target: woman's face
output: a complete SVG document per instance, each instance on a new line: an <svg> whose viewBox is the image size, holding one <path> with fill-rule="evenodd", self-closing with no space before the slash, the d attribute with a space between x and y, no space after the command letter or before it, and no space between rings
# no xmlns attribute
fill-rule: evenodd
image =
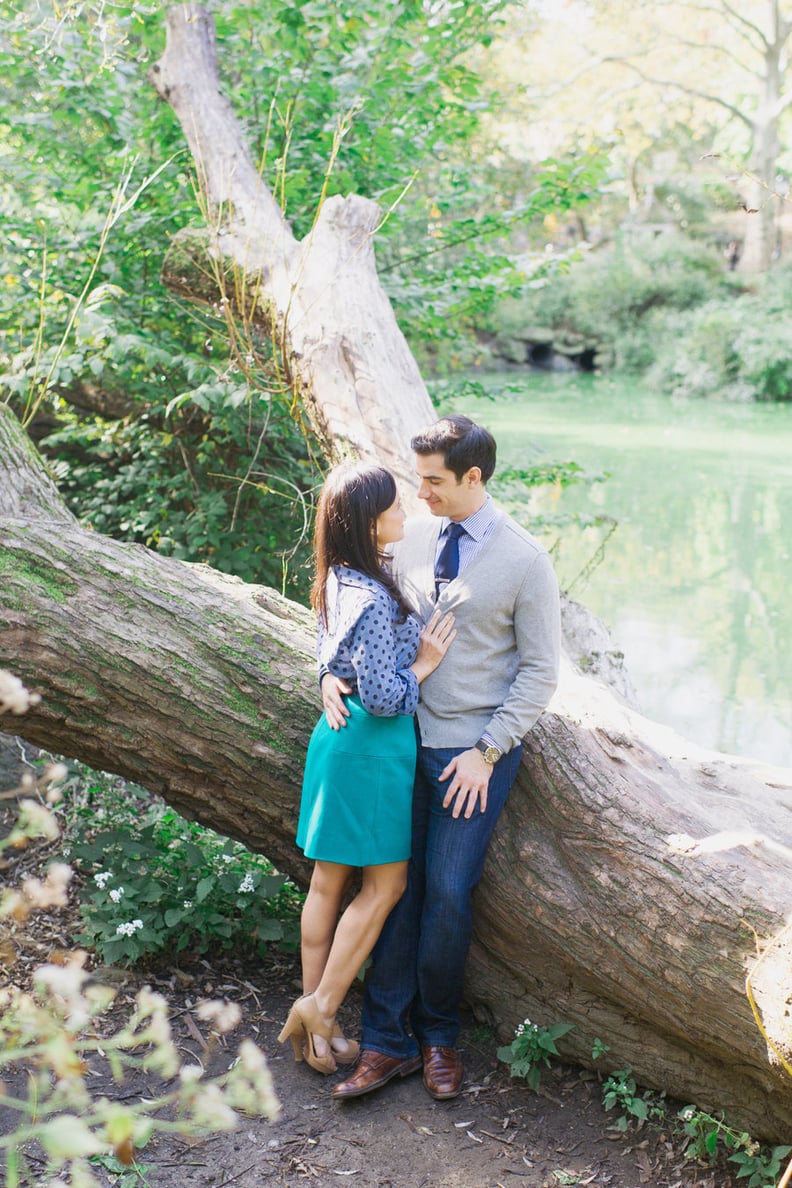
<svg viewBox="0 0 792 1188"><path fill-rule="evenodd" d="M405 514L402 508L398 494L392 505L379 515L376 522L376 537L378 549L382 550L387 545L403 539L404 531Z"/></svg>

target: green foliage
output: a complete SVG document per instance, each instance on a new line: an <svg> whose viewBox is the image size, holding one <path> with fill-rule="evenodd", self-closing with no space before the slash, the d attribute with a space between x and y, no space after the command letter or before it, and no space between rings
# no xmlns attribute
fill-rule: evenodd
<svg viewBox="0 0 792 1188"><path fill-rule="evenodd" d="M113 964L129 964L159 952L198 952L232 948L264 954L269 943L295 945L299 930L300 897L295 888L262 857L196 823L188 821L143 789L78 767L81 774L81 793L74 792L64 810L67 853L81 879L80 895L83 930L77 939L97 952L102 961Z"/></svg>
<svg viewBox="0 0 792 1188"><path fill-rule="evenodd" d="M603 1041L598 1037L596 1037L593 1042L591 1055L593 1060L598 1060L610 1051L610 1046Z"/></svg>
<svg viewBox="0 0 792 1188"><path fill-rule="evenodd" d="M264 163L265 175L300 237L310 229L319 194L362 193L390 207L420 165L467 142L490 103L466 54L472 46L490 42L505 0L476 0L469 4L432 9L411 0L354 2L341 9L333 0L311 0L298 6L279 0L272 0L264 7L227 3L214 10L222 66L235 97L235 107L248 122L254 157ZM333 174L326 178L327 164L335 156ZM338 144L339 125L344 131Z"/></svg>
<svg viewBox="0 0 792 1188"><path fill-rule="evenodd" d="M728 301L711 301L689 315L670 320L668 337L654 374L661 386L672 395L687 397L709 397L729 400L792 401L792 358L788 349L792 336L792 267L786 266L770 274L756 291Z"/></svg>
<svg viewBox="0 0 792 1188"><path fill-rule="evenodd" d="M716 1117L693 1106L686 1106L677 1115L683 1121L683 1132L688 1138L688 1151L700 1160L711 1163L721 1145L729 1153L728 1160L738 1166L737 1179L744 1179L748 1188L774 1188L785 1160L792 1151L792 1146L777 1146L765 1149L745 1132L739 1132L727 1125L722 1116Z"/></svg>
<svg viewBox="0 0 792 1188"><path fill-rule="evenodd" d="M266 395L256 399L257 423L243 383L213 377L190 394L189 400L165 416L150 412L116 421L81 418L66 410L61 428L41 441L61 491L72 510L98 531L117 538L136 541L180 559L204 562L246 580L272 585L305 600L309 581L311 490L317 480L301 434L282 405L269 403Z"/></svg>
<svg viewBox="0 0 792 1188"><path fill-rule="evenodd" d="M682 1132L686 1139L686 1153L697 1159L712 1166L721 1150L728 1153L728 1160L738 1166L737 1180L745 1179L748 1188L774 1188L785 1160L792 1151L792 1146L763 1147L746 1132L739 1132L727 1124L722 1115L717 1117L689 1104L676 1115L682 1123ZM618 1109L616 1128L624 1133L632 1121L636 1121L639 1128L649 1120L664 1126L668 1122L663 1098L650 1091L640 1092L630 1067L611 1072L602 1087L604 1109Z"/></svg>
<svg viewBox="0 0 792 1188"><path fill-rule="evenodd" d="M493 478L490 489L504 508L519 522L533 531L563 528L573 524L582 529L593 527L599 528L613 523L610 517L593 513L582 514L565 510L543 515L536 514L529 501L529 493L532 488L549 485L560 491L570 486L583 483L588 486L607 481L608 474L588 471L576 462L568 461L559 462L538 460L530 467L502 467Z"/></svg>
<svg viewBox="0 0 792 1188"><path fill-rule="evenodd" d="M107 1169L111 1154L128 1169L138 1150L158 1131L197 1137L237 1127L238 1113L275 1118L279 1108L264 1057L251 1041L244 1039L228 1071L210 1079L197 1065L183 1066L170 1031L167 1000L145 988L138 992L131 1013L120 1021L105 1018L115 994L75 964L43 966L34 972L35 992L25 994L14 988L0 990L0 1068L5 1074L22 1072L20 1095L4 1093L5 1126L0 1141L0 1150L5 1156L5 1188L43 1182L29 1168L25 1155L28 1144L39 1143L46 1159L35 1161L49 1184L59 1171L70 1176L68 1183L81 1188L100 1188L90 1165L95 1160ZM142 1097L134 1091L117 1100L93 1095L94 1074L100 1070L120 1085L127 1076L150 1072L170 1087L163 1093ZM197 1015L211 1024L217 1034L236 1025L240 1011L226 1003L208 1001L199 1005Z"/></svg>
<svg viewBox="0 0 792 1188"><path fill-rule="evenodd" d="M630 1067L612 1072L604 1082L602 1088L603 1107L608 1111L615 1109L619 1111L615 1125L618 1130L626 1131L632 1119L637 1120L639 1127L650 1118L664 1118L665 1109L658 1103L656 1095L649 1091L640 1093Z"/></svg>
<svg viewBox="0 0 792 1188"><path fill-rule="evenodd" d="M394 229L386 228L379 272L395 307L399 321L419 361L442 375L477 363L481 355L480 332L491 329L503 299L522 296L538 276L555 275L565 258L550 262L539 252L518 257L513 242L550 215L559 216L590 201L602 184L608 164L604 155L583 152L561 160L549 160L521 167L516 193L506 182L502 168L494 171L482 161L472 171L460 163L450 186L429 172L434 185L423 212L417 212L410 223L411 207ZM445 186L449 199L437 199ZM415 242L424 246L416 253Z"/></svg>
<svg viewBox="0 0 792 1188"><path fill-rule="evenodd" d="M532 1090L536 1090L540 1084L543 1067L550 1067L552 1056L559 1056L555 1041L573 1029L572 1024L558 1023L548 1027L541 1027L526 1018L515 1030L515 1036L509 1045L498 1047L496 1057L510 1066L510 1076L523 1078Z"/></svg>
<svg viewBox="0 0 792 1188"><path fill-rule="evenodd" d="M775 1188L784 1163L792 1151L792 1146L775 1146L769 1149L763 1149L746 1136L741 1136L745 1146L729 1156L729 1161L738 1166L737 1178L746 1180L747 1188Z"/></svg>
<svg viewBox="0 0 792 1188"><path fill-rule="evenodd" d="M666 317L675 310L690 311L726 288L730 283L723 269L723 262L714 248L673 233L654 239L637 233L631 237L624 237L614 246L591 252L564 272L539 281L533 289L519 299L506 301L499 306L491 328L504 339L521 334L531 327L550 330L561 339L583 339L611 358L615 367L622 370L643 370L653 361Z"/></svg>
<svg viewBox="0 0 792 1188"><path fill-rule="evenodd" d="M114 1155L96 1155L89 1160L91 1166L99 1167L109 1175L111 1184L115 1188L150 1188L150 1183L146 1174L154 1168L143 1165L133 1160L131 1167L124 1163Z"/></svg>

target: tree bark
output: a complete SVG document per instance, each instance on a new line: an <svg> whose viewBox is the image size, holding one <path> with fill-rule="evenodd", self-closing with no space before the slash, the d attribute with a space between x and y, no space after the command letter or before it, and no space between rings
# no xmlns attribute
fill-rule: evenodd
<svg viewBox="0 0 792 1188"><path fill-rule="evenodd" d="M565 664L559 693L528 739L522 770L495 836L480 889L468 980L470 1004L507 1039L523 1017L548 1025L562 1019L575 1025L562 1044L564 1055L589 1066L595 1037L608 1044L607 1069L631 1066L637 1080L702 1107L726 1111L730 1123L781 1141L792 1131L792 1103L790 1005L792 946L785 918L790 906L792 774L703 751L642 718L601 685ZM14 417L0 408L0 662L43 696L23 722L30 741L132 779L161 794L179 810L262 851L301 882L307 870L293 842L302 764L308 736L320 708L313 661L313 627L308 612L272 592L85 531L66 510ZM259 274L243 273L266 294L273 326L314 409L330 455L351 450L380 457L404 477L411 465L407 445L411 430L432 417L426 394L373 270L373 204L347 199L325 203L309 242L298 245L256 188L227 109L201 73L215 68L206 44L190 48L189 37L212 40L209 18L187 5L169 16L172 41L158 72L160 91L177 104L211 203L227 212L212 249L242 270L255 257ZM752 983L763 1037L743 985L759 944L765 955ZM348 305L358 288L367 295L359 326ZM20 720L0 717L0 730L17 731ZM176 44L191 66L181 70Z"/></svg>

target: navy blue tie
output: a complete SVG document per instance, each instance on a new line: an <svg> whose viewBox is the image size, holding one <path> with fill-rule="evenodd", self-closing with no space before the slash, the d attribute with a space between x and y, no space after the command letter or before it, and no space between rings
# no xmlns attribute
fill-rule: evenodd
<svg viewBox="0 0 792 1188"><path fill-rule="evenodd" d="M456 522L451 522L445 531L446 538L438 555L435 564L435 601L439 598L442 589L457 576L459 569L459 539L467 531L462 525Z"/></svg>

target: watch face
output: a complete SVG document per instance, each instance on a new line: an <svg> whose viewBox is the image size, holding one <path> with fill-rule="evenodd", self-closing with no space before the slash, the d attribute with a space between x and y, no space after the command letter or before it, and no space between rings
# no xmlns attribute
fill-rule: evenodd
<svg viewBox="0 0 792 1188"><path fill-rule="evenodd" d="M501 758L501 752L495 745L486 745L481 741L476 745L483 755L485 762L492 764L496 763Z"/></svg>

